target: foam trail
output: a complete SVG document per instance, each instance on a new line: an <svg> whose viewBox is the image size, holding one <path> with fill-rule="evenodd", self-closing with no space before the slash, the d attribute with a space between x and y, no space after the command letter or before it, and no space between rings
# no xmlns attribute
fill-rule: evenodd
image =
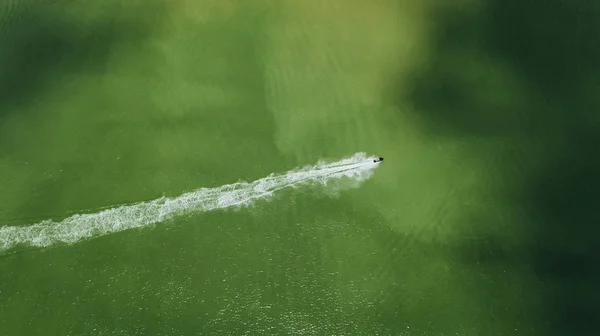
<svg viewBox="0 0 600 336"><path fill-rule="evenodd" d="M270 198L274 193L282 189L305 184L325 185L346 180L354 182L338 184L343 188L356 187L371 176L373 171L379 164L373 162L374 157L367 157L365 153L357 153L352 156L333 163L321 161L314 165L292 170L282 174L273 174L252 182L239 182L214 188L201 188L173 198L162 197L154 200L125 205L87 214L76 214L58 222L47 220L28 226L8 226L0 227L0 252L22 245L37 247L46 247L58 243L72 244L84 239L96 237L129 229L142 227L162 222L176 216L194 212L201 212L249 205L258 200Z"/></svg>

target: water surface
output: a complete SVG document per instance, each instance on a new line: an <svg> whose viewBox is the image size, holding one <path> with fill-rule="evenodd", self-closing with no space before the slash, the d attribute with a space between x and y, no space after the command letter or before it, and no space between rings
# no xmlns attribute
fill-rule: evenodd
<svg viewBox="0 0 600 336"><path fill-rule="evenodd" d="M125 4L121 1L10 1L0 7L0 225L23 227L49 219L57 223L75 214L93 213L120 205L179 195L201 187L214 188L241 180L252 181L325 159L335 161L360 151L385 156L385 162L358 189L292 188L244 208L191 213L137 229L121 231L69 245L57 244L41 248L22 246L0 256L0 329L3 335L487 335L541 335L548 331L545 291L528 248L538 233L529 210L516 191L550 160L547 141L564 145L563 135L551 128L529 134L531 118L517 112L484 114L488 106L535 95L517 70L501 61L469 51L476 62L461 61L460 52L438 61L435 36L442 23L433 20L434 8L402 1L290 2L252 1L148 1ZM447 103L456 80L500 68L501 76L490 76L464 105ZM502 132L489 135L470 131L474 123L480 131L495 124ZM513 111L525 104L501 103L502 111Z"/></svg>

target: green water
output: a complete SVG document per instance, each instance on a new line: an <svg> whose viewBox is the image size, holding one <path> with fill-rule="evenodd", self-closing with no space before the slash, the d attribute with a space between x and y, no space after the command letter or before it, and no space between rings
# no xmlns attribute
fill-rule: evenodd
<svg viewBox="0 0 600 336"><path fill-rule="evenodd" d="M580 158L592 156L589 146L572 151L575 135L594 134L598 120L589 110L599 105L593 94L597 76L585 81L569 76L572 91L534 81L546 74L523 59L528 47L511 45L511 34L496 36L491 26L504 18L480 13L507 13L501 5L470 2L452 7L446 21L435 16L449 8L393 0L329 2L177 0L169 1L14 1L0 4L0 226L26 226L48 219L59 221L76 213L92 213L118 205L176 195L201 187L216 187L241 180L250 181L325 159L337 160L361 151L386 157L384 163L359 187L336 194L304 188L285 191L243 209L195 213L144 228L119 232L70 245L58 244L45 248L19 247L0 256L0 335L549 335L578 335L590 329L597 295L590 267L598 260L589 253L593 242L578 223L591 223L595 164L578 165ZM498 46L472 33L489 29ZM544 181L563 178L562 189ZM582 197L572 205L562 194ZM568 222L575 234L561 228ZM579 105L573 114L570 101ZM586 179L570 181L572 175Z"/></svg>

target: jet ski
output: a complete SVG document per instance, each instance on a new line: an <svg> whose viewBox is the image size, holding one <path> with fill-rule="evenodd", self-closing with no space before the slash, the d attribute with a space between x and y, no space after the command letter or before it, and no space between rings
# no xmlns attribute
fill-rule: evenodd
<svg viewBox="0 0 600 336"><path fill-rule="evenodd" d="M375 161L372 162L376 163L381 162L385 159L383 157L379 157L373 160Z"/></svg>

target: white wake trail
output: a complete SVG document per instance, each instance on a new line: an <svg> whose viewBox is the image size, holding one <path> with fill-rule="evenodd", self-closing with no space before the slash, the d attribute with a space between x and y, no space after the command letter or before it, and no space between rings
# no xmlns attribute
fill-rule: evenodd
<svg viewBox="0 0 600 336"><path fill-rule="evenodd" d="M312 184L321 185L330 185L334 182L341 182L330 187L344 189L356 187L371 176L373 171L379 164L373 162L374 157L367 157L365 153L357 153L352 156L333 163L319 162L312 166L307 166L280 174L273 174L252 182L240 182L213 188L201 188L173 198L162 197L154 200L125 205L87 214L76 214L59 222L47 220L28 226L8 226L0 227L0 252L8 250L20 245L26 245L36 247L46 247L58 243L72 244L84 239L96 237L129 229L142 227L162 222L184 214L209 211L249 205L258 200L270 198L275 192L286 188Z"/></svg>

